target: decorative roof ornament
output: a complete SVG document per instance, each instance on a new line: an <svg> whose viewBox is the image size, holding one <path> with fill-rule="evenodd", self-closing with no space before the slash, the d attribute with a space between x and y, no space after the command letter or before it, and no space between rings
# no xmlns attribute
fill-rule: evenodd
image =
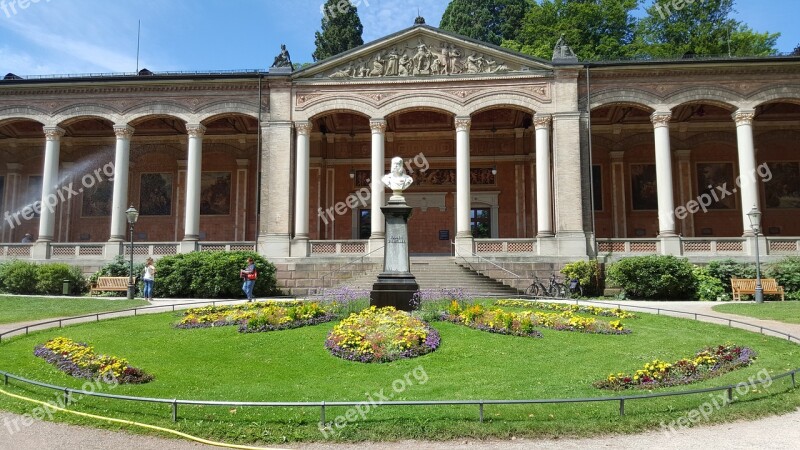
<svg viewBox="0 0 800 450"><path fill-rule="evenodd" d="M567 43L565 38L565 34L561 34L561 35L554 48L552 60L554 64L577 64L579 61L575 53Z"/></svg>
<svg viewBox="0 0 800 450"><path fill-rule="evenodd" d="M290 56L285 44L281 44L281 50L280 54L275 57L273 64L270 68L270 73L277 72L286 72L284 73L292 72L294 69Z"/></svg>
<svg viewBox="0 0 800 450"><path fill-rule="evenodd" d="M415 18L414 24L417 25L422 25L426 24L425 18L419 15Z"/></svg>

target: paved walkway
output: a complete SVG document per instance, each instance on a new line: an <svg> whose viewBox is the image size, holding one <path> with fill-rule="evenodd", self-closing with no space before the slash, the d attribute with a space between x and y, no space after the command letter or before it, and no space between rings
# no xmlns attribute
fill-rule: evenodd
<svg viewBox="0 0 800 450"><path fill-rule="evenodd" d="M445 450L465 448L478 449L580 449L658 448L665 449L706 448L743 449L759 448L772 449L796 449L800 440L800 409L789 414L752 421L695 427L670 433L655 431L632 435L614 435L580 439L522 439L479 441L467 439L443 442L402 441L384 443L333 444L325 443L286 446L282 448L297 448L313 450L387 449L406 450L410 448L417 449ZM14 422L21 419L18 415L0 412L0 450L39 450L45 448L55 450L101 450L133 446L138 450L159 450L166 448L180 450L212 447L181 440L166 439L57 423L36 421L29 426L16 429ZM769 328L800 337L800 324L789 324L715 312L711 309L717 303L705 302L657 302L625 301L621 302L606 302L609 306L620 304L624 309L643 310L637 307L662 308L681 312L685 314L662 311L662 314L689 317L686 313L708 314L728 319L745 321L756 326ZM153 301L170 309L173 303L186 303L192 300ZM0 325L0 332L15 328L21 324ZM699 316L699 320L717 323L728 322ZM733 325L753 331L753 326L737 325L734 321ZM164 312L160 309L152 312Z"/></svg>

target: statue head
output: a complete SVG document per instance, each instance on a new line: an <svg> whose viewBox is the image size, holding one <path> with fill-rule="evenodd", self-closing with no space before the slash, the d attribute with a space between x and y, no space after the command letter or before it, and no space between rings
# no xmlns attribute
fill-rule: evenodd
<svg viewBox="0 0 800 450"><path fill-rule="evenodd" d="M390 172L396 176L400 176L405 175L405 171L403 165L403 159L400 157L395 157L391 159L391 163Z"/></svg>

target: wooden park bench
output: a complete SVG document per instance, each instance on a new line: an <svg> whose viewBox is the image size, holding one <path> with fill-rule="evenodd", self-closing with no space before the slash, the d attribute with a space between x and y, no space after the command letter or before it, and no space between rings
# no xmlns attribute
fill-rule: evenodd
<svg viewBox="0 0 800 450"><path fill-rule="evenodd" d="M90 295L95 295L96 292L111 291L127 291L129 282L129 277L125 276L120 277L102 276L98 278L97 283L92 285L90 288Z"/></svg>
<svg viewBox="0 0 800 450"><path fill-rule="evenodd" d="M734 301L741 300L741 294L755 294L756 283L756 279L743 279L731 278L731 285ZM785 300L783 287L778 285L776 279L772 278L762 278L761 282L763 295L769 294L780 295L783 302Z"/></svg>

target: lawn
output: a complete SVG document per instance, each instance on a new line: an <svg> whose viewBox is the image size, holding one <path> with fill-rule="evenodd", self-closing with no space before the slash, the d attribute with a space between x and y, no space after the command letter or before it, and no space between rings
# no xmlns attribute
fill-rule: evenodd
<svg viewBox="0 0 800 450"><path fill-rule="evenodd" d="M734 314L761 319L774 320L787 323L800 324L800 301L786 301L782 302L768 302L760 304L751 303L745 304L740 304L728 303L714 306L713 310L720 312Z"/></svg>
<svg viewBox="0 0 800 450"><path fill-rule="evenodd" d="M58 317L76 316L86 314L127 309L147 305L145 300L108 299L66 298L31 297L5 296L0 294L0 324L37 320Z"/></svg>
<svg viewBox="0 0 800 450"><path fill-rule="evenodd" d="M764 368L775 375L800 366L800 347L785 341L731 328L670 317L642 314L636 319L624 319L625 326L634 330L631 335L596 335L543 329L540 339L493 334L446 322L433 322L442 337L440 349L422 357L382 364L366 364L347 361L331 356L324 347L324 339L334 323L266 333L240 334L234 326L184 330L171 327L178 318L173 312L83 324L21 336L0 344L0 369L45 382L78 388L84 381L70 378L32 354L34 346L58 335L89 343L98 351L129 359L130 363L156 376L154 381L141 385L120 385L109 392L120 395L205 400L266 401L366 401L388 395L393 400L521 399L599 397L616 395L592 387L591 382L620 371L631 372L657 357L672 362L704 347L729 342L754 348L760 354L754 365L690 386L700 388L745 381ZM377 406L345 427L333 439L351 441L374 440L578 436L634 432L653 428L681 417L708 400L708 394L626 402L626 416L618 416L618 402L548 405L486 405L484 423L479 423L477 406ZM326 440L319 428L320 408L277 408L180 406L178 423L171 422L169 406L91 398L78 401L71 409L158 425L211 439L242 443L272 443ZM786 388L792 384L785 379L777 381L765 393L762 388L710 415L710 423L792 411L800 405L800 392ZM57 393L12 382L5 390L46 400L54 399ZM31 405L0 396L0 408L20 413L30 411ZM347 407L327 407L327 422L348 414ZM64 421L104 426L79 417L61 416ZM628 391L635 396L648 391ZM686 389L678 387L658 391Z"/></svg>

